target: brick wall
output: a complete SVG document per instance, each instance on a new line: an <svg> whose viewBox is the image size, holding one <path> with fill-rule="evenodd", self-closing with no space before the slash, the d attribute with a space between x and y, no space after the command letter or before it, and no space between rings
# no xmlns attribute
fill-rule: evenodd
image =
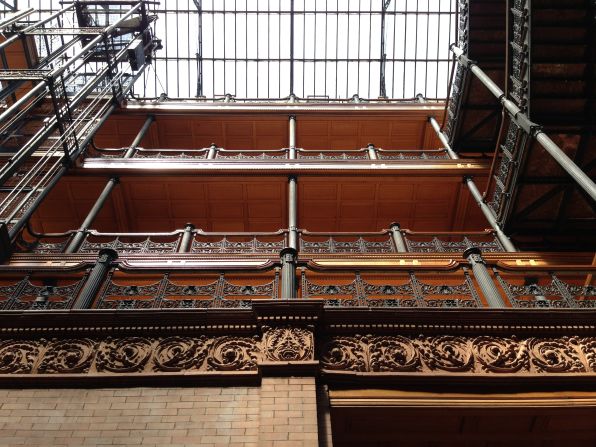
<svg viewBox="0 0 596 447"><path fill-rule="evenodd" d="M264 378L261 387L191 388L58 389L0 390L0 446L97 446L101 445L186 446L296 446L317 446L316 392L314 378Z"/></svg>

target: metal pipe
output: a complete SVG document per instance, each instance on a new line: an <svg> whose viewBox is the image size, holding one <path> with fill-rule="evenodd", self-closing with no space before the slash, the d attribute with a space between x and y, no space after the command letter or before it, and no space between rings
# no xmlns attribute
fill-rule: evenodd
<svg viewBox="0 0 596 447"><path fill-rule="evenodd" d="M111 266L111 263L117 259L118 255L116 251L112 249L103 249L99 251L98 258L95 265L92 269L87 280L73 306L73 309L90 309L92 306L95 298L100 289Z"/></svg>
<svg viewBox="0 0 596 447"><path fill-rule="evenodd" d="M133 157L136 151L138 146L141 142L145 136L149 129L151 125L155 120L155 115L149 115L145 121L142 127L131 144L131 145L125 154L123 158L129 158Z"/></svg>
<svg viewBox="0 0 596 447"><path fill-rule="evenodd" d="M296 299L296 269L297 251L293 248L287 247L280 251L280 257L282 266L281 275L281 299Z"/></svg>
<svg viewBox="0 0 596 447"><path fill-rule="evenodd" d="M441 130L439 125L435 118L431 116L429 116L428 120L435 131L439 139L444 146L447 153L451 159L458 159L460 158L456 152L452 149L446 136Z"/></svg>
<svg viewBox="0 0 596 447"><path fill-rule="evenodd" d="M119 182L118 177L112 177L107 183L103 190L72 239L65 248L64 253L76 253L83 243L87 235L87 231L91 226L99 213L102 209L110 195L112 191Z"/></svg>
<svg viewBox="0 0 596 447"><path fill-rule="evenodd" d="M465 177L464 180L468 188L490 225L495 231L498 239L507 252L516 252L517 250L511 241L503 231L489 207L485 203L481 194L471 177ZM445 135L441 130L435 118L432 116L428 118L431 125L439 138L444 145L447 152L451 159L459 159L458 155L451 147Z"/></svg>
<svg viewBox="0 0 596 447"><path fill-rule="evenodd" d="M515 103L506 98L505 94L475 62L468 59L461 49L454 45L450 46L457 59L463 66L469 69L502 104L509 113L514 121L525 131L536 139L540 144L579 185L583 189L587 192L594 201L596 201L596 183L575 164L562 150L559 146L555 143L534 123L523 113Z"/></svg>
<svg viewBox="0 0 596 447"><path fill-rule="evenodd" d="M4 48L19 39L22 35L43 25L53 20L69 10L74 8L74 4L63 9L32 25L22 30L18 33L11 37L5 40L4 42L0 43L0 49Z"/></svg>
<svg viewBox="0 0 596 447"><path fill-rule="evenodd" d="M298 242L297 219L297 178L294 176L290 176L288 183L288 227L289 231L288 236L288 246L294 250L298 250Z"/></svg>
<svg viewBox="0 0 596 447"><path fill-rule="evenodd" d="M193 242L195 226L191 223L187 223L185 226L181 241L177 252L183 253L187 253L191 251L192 243Z"/></svg>
<svg viewBox="0 0 596 447"><path fill-rule="evenodd" d="M476 247L471 247L464 251L463 255L469 262L472 268L473 274L490 308L506 308L505 304L492 278L489 273L484 260L481 255L481 251Z"/></svg>
<svg viewBox="0 0 596 447"><path fill-rule="evenodd" d="M395 222L390 224L390 229L393 243L397 252L403 253L408 251L399 223Z"/></svg>
<svg viewBox="0 0 596 447"><path fill-rule="evenodd" d="M30 15L35 12L35 8L30 8L10 14L6 15L0 22L0 31L7 27L15 23L21 19Z"/></svg>
<svg viewBox="0 0 596 447"><path fill-rule="evenodd" d="M378 158L377 152L373 143L368 143L367 148L369 159L373 160L377 160Z"/></svg>
<svg viewBox="0 0 596 447"><path fill-rule="evenodd" d="M289 115L289 148L288 159L297 159L296 148L296 115Z"/></svg>
<svg viewBox="0 0 596 447"><path fill-rule="evenodd" d="M505 235L489 207L486 204L483 200L480 192L473 181L471 177L465 177L464 181L465 181L472 195L489 223L494 230L499 241L507 252L516 252L517 250L509 238Z"/></svg>

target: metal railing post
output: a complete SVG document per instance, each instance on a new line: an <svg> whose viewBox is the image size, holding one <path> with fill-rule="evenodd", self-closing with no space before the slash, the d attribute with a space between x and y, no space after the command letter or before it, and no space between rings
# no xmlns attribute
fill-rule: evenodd
<svg viewBox="0 0 596 447"><path fill-rule="evenodd" d="M471 247L463 252L463 257L467 259L472 268L473 274L481 290L487 301L488 306L491 308L504 308L506 307L503 299L489 273L484 260L482 257L480 249L476 247Z"/></svg>
<svg viewBox="0 0 596 447"><path fill-rule="evenodd" d="M186 223L180 244L177 252L183 253L187 253L191 251L192 244L194 236L194 232L195 226L191 223Z"/></svg>
<svg viewBox="0 0 596 447"><path fill-rule="evenodd" d="M395 247L396 251L401 253L403 252L407 252L407 246L405 240L401 231L399 223L395 222L390 224L390 228L392 240Z"/></svg>
<svg viewBox="0 0 596 447"><path fill-rule="evenodd" d="M298 250L298 242L297 209L297 178L294 176L290 176L288 183L288 246L293 249Z"/></svg>
<svg viewBox="0 0 596 447"><path fill-rule="evenodd" d="M297 159L296 148L296 115L289 115L289 148L288 159Z"/></svg>
<svg viewBox="0 0 596 447"><path fill-rule="evenodd" d="M296 270L297 250L291 247L287 247L280 251L280 258L282 266L281 275L281 299L296 299Z"/></svg>
<svg viewBox="0 0 596 447"><path fill-rule="evenodd" d="M99 253L95 266L92 269L80 293L73 306L73 309L90 309L96 296L100 289L104 281L113 261L117 259L118 255L116 251L112 249L102 249Z"/></svg>
<svg viewBox="0 0 596 447"><path fill-rule="evenodd" d="M378 158L377 152L375 148L374 144L370 143L367 146L367 150L369 158L369 159L373 160L377 160Z"/></svg>
<svg viewBox="0 0 596 447"><path fill-rule="evenodd" d="M217 147L215 143L211 143L207 156L207 159L215 159L217 155Z"/></svg>

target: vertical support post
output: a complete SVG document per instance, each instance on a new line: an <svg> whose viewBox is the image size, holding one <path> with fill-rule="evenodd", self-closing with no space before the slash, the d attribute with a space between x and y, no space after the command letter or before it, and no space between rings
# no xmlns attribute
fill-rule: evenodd
<svg viewBox="0 0 596 447"><path fill-rule="evenodd" d="M182 253L186 253L190 252L192 246L192 242L194 237L194 232L195 226L191 223L186 223L180 244L178 248L178 252Z"/></svg>
<svg viewBox="0 0 596 447"><path fill-rule="evenodd" d="M155 120L155 115L149 115L145 121L142 127L129 148L125 154L123 158L129 158L133 157L136 151L138 146L148 131L151 125Z"/></svg>
<svg viewBox="0 0 596 447"><path fill-rule="evenodd" d="M377 160L378 158L377 152L373 143L368 143L367 148L369 159L373 160Z"/></svg>
<svg viewBox="0 0 596 447"><path fill-rule="evenodd" d="M216 147L215 143L211 143L207 156L207 159L215 159L217 154L217 145Z"/></svg>
<svg viewBox="0 0 596 447"><path fill-rule="evenodd" d="M280 257L282 266L281 275L281 299L296 299L296 270L297 250L291 247L287 247L280 251Z"/></svg>
<svg viewBox="0 0 596 447"><path fill-rule="evenodd" d="M298 250L297 206L297 178L294 176L290 176L288 184L288 231L289 229L288 238L288 246L294 250Z"/></svg>
<svg viewBox="0 0 596 447"><path fill-rule="evenodd" d="M288 159L297 159L296 148L296 115L289 115L289 148Z"/></svg>
<svg viewBox="0 0 596 447"><path fill-rule="evenodd" d="M112 177L107 183L97 200L81 225L63 252L68 253L76 253L84 241L88 230L105 204L112 191L119 182L118 177Z"/></svg>
<svg viewBox="0 0 596 447"><path fill-rule="evenodd" d="M84 285L78 297L73 306L73 309L90 309L96 296L100 289L113 261L117 259L118 255L116 251L111 249L104 249L99 252L98 258L95 265L92 269L87 280Z"/></svg>
<svg viewBox="0 0 596 447"><path fill-rule="evenodd" d="M471 247L464 251L463 255L471 265L474 277L480 286L482 292L485 297L490 308L504 308L506 307L501 295L498 290L487 269L485 262L482 257L480 249L476 247Z"/></svg>
<svg viewBox="0 0 596 447"><path fill-rule="evenodd" d="M403 253L408 251L402 232L401 234L400 224L396 222L390 224L390 229L393 243L397 252Z"/></svg>

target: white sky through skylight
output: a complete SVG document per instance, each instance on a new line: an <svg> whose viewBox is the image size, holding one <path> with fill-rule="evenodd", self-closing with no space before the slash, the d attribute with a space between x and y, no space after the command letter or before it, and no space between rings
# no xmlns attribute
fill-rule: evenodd
<svg viewBox="0 0 596 447"><path fill-rule="evenodd" d="M385 91L388 98L412 98L419 92L430 98L444 98L447 94L447 87L451 66L449 44L455 41L456 15L456 0L162 0L159 6L152 6L159 18L155 25L155 35L163 41L164 48L158 52L153 67L136 83L135 94L146 97L156 97L165 91L170 98L193 98L199 93L208 98L221 97L227 93L240 98L284 98L290 95L290 35L292 2L294 14L294 93L301 98L349 98L356 94L362 98L378 98L381 92L381 31L383 3L386 4L384 35L385 43ZM18 0L19 8L32 7L57 10L62 8L58 0ZM202 44L199 50L199 17L202 23ZM199 86L199 69L202 65L202 81Z"/></svg>

